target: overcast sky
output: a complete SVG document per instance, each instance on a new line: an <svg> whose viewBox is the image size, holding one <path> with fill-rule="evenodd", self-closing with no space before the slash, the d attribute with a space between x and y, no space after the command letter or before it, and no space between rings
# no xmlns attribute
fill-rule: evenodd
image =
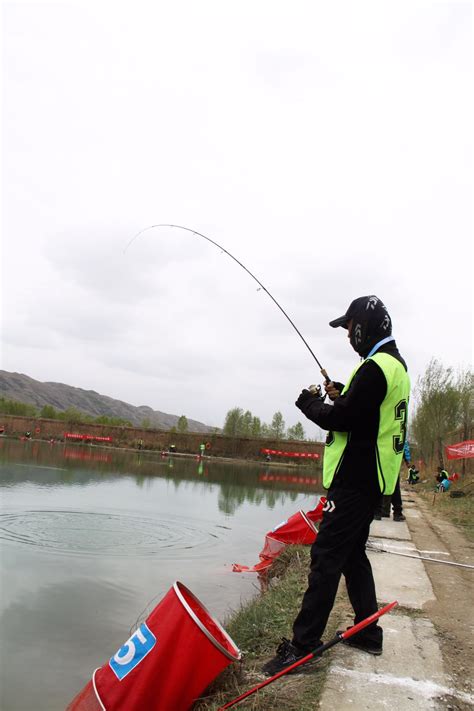
<svg viewBox="0 0 474 711"><path fill-rule="evenodd" d="M470 2L374 1L347 2L287 1L107 2L3 2L3 341L1 367L44 381L62 382L220 427L228 410L237 405L268 421L280 410L288 426L305 419L293 405L302 387L322 380L311 354L270 299L234 261L206 241L177 229L147 231L124 252L125 246L139 230L156 223L177 223L198 230L221 244L256 275L290 315L332 378L344 381L358 361L342 329L330 329L328 321L344 313L352 298L373 293L383 299L393 319L395 336L414 383L433 356L447 365L467 367L472 363L472 31ZM305 420L306 434L314 437L315 427Z"/></svg>

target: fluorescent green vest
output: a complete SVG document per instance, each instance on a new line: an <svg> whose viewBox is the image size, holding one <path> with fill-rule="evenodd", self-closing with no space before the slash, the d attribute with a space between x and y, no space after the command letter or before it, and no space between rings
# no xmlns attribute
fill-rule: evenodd
<svg viewBox="0 0 474 711"><path fill-rule="evenodd" d="M392 356L386 353L377 353L369 358L376 362L383 372L387 383L387 393L380 407L379 429L374 444L379 485L381 493L389 495L393 493L398 477L401 464L406 433L410 382L408 375L402 363ZM325 449L323 465L323 484L325 488L329 488L343 461L347 444L350 438L350 432L334 432L329 435ZM356 373L364 361L359 364L350 377L341 394L347 391ZM353 471L353 476L357 477L357 472Z"/></svg>

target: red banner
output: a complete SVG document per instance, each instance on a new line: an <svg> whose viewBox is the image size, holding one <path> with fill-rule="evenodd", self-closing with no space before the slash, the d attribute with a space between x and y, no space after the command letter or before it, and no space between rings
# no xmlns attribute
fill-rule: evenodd
<svg viewBox="0 0 474 711"><path fill-rule="evenodd" d="M320 453L302 452L292 452L263 448L260 450L262 454L286 457L298 458L315 459L320 459Z"/></svg>
<svg viewBox="0 0 474 711"><path fill-rule="evenodd" d="M93 441L108 442L112 442L112 437L98 436L90 435L86 434L68 433L64 434L65 439L79 440L84 441L89 440Z"/></svg>
<svg viewBox="0 0 474 711"><path fill-rule="evenodd" d="M306 485L315 486L320 485L320 480L312 477L290 475L274 474L265 472L259 475L259 481L264 482L282 482L291 484Z"/></svg>
<svg viewBox="0 0 474 711"><path fill-rule="evenodd" d="M448 459L458 459L469 458L474 457L474 440L469 440L451 445L445 445L445 452Z"/></svg>

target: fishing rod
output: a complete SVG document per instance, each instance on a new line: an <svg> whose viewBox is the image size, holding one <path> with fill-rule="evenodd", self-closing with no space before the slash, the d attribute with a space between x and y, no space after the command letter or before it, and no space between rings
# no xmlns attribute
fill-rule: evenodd
<svg viewBox="0 0 474 711"><path fill-rule="evenodd" d="M430 558L425 556L411 554L385 549L376 545L377 544L369 543L367 545L367 549L375 552L379 552L391 554L415 559L430 562L437 563L470 569L474 569L474 565L460 563L456 562Z"/></svg>
<svg viewBox="0 0 474 711"><path fill-rule="evenodd" d="M283 308L270 292L258 278L241 262L233 255L221 245L202 233L190 228L181 225L173 224L156 224L148 227L138 232L129 242L124 249L124 253L139 236L148 231L157 228L173 228L183 230L192 234L200 237L214 245L226 254L248 273L250 277L256 281L259 286L259 290L263 289L283 314L290 323L309 351L320 369L321 374L325 377L326 382L330 382L330 377L299 330Z"/></svg>
<svg viewBox="0 0 474 711"><path fill-rule="evenodd" d="M385 606L359 623L349 628L343 632L337 632L334 638L326 643L320 645L308 654L261 683L219 708L218 711L230 708L267 685L300 666L316 658L319 658L325 651L338 643L343 641L349 638L377 620L386 613L391 611L399 602L395 601Z"/></svg>

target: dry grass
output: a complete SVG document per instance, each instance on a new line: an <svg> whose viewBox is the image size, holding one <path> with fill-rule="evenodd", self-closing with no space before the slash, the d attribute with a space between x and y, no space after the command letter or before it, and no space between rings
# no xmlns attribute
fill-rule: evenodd
<svg viewBox="0 0 474 711"><path fill-rule="evenodd" d="M205 694L193 707L193 711L216 711L219 707L253 687L266 678L260 671L262 664L274 654L282 636L291 637L291 628L293 620L299 610L302 596L306 588L309 565L309 547L289 546L275 564L267 591L236 612L224 626L243 653L243 662L232 665L207 689ZM268 711L285 709L289 711L310 711L317 707L330 657L328 654L317 662L308 664L301 673L285 676L243 701L238 707L248 711ZM341 616L339 602L335 608L325 635L327 639L333 636Z"/></svg>

